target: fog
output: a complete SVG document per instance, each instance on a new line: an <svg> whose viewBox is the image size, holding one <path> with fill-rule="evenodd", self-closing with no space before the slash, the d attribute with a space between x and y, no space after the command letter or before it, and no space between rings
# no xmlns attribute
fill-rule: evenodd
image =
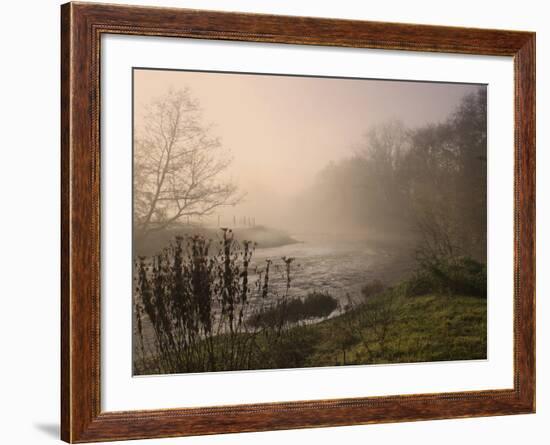
<svg viewBox="0 0 550 445"><path fill-rule="evenodd" d="M374 185L362 182L372 166L357 171L358 165L370 159L372 165L378 165L373 174L383 172L383 160L372 155L373 149L389 153L390 163L405 162L401 153L409 150L418 129L434 128L448 121L464 99L480 90L479 85L397 81L214 73L136 69L134 73L135 133L145 124L149 102L161 96L187 87L200 106L203 121L209 125L209 133L219 138L225 152L231 156L231 162L221 175L238 187L240 198L236 205L219 206L207 216L200 217L200 223L215 226L263 225L296 233L368 233L383 236L380 229L389 226L395 234L406 229L388 219L403 218L389 210L365 206L362 195L367 188L370 194ZM389 207L396 205L395 196L378 189L377 193ZM380 221L364 213L386 214L388 220ZM393 187L380 179L375 187Z"/></svg>

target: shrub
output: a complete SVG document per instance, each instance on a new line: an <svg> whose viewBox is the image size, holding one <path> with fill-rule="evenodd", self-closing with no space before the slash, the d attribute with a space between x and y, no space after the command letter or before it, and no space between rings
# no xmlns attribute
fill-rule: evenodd
<svg viewBox="0 0 550 445"><path fill-rule="evenodd" d="M253 327L269 326L277 323L277 320L283 319L288 323L297 323L304 320L318 318L326 318L338 307L338 301L327 293L319 292L311 292L304 299L298 298L291 299L279 302L273 306L264 309L250 317L249 322Z"/></svg>
<svg viewBox="0 0 550 445"><path fill-rule="evenodd" d="M458 258L436 259L422 262L419 268L412 277L407 282L407 294L414 296L422 295L433 292L454 295L458 294L476 296L482 298L486 298L487 294L487 279L486 266L468 257L456 257Z"/></svg>
<svg viewBox="0 0 550 445"><path fill-rule="evenodd" d="M165 373L207 371L243 368L249 363L253 348L250 338L240 335L248 330L245 321L252 289L248 279L250 262L255 247L249 242L235 243L231 230L224 230L217 252L212 253L212 241L199 236L178 237L159 254L150 259L140 257L136 265L135 307L141 351L144 351L142 323L145 316L149 319L154 336L152 345L157 362L155 366L157 371Z"/></svg>
<svg viewBox="0 0 550 445"><path fill-rule="evenodd" d="M338 304L336 299L326 292L312 292L307 295L303 302L303 312L306 318L322 318L327 317L337 308Z"/></svg>

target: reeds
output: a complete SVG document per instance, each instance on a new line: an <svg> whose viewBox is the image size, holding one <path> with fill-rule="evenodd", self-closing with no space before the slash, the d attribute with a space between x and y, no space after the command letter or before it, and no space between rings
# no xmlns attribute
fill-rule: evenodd
<svg viewBox="0 0 550 445"><path fill-rule="evenodd" d="M134 304L137 340L135 367L139 373L162 373L195 372L247 369L261 366L283 342L283 337L289 330L289 326L297 321L288 313L293 258L283 257L280 269L284 274L285 290L281 295L270 289L270 271L273 261L266 260L264 268L251 271L251 263L256 245L248 241L237 242L231 229L223 228L217 242L198 236L178 237L159 254L151 258L139 257L136 263ZM250 321L268 309L276 311L277 315L269 323L255 324ZM152 342L145 339L144 326L147 322L151 326Z"/></svg>

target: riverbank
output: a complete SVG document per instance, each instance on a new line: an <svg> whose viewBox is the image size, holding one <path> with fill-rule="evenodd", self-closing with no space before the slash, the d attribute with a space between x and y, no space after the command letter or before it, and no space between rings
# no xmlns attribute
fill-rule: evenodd
<svg viewBox="0 0 550 445"><path fill-rule="evenodd" d="M403 363L487 359L487 307L485 299L474 296L429 294L417 296L408 296L397 287L370 298L365 303L336 316L314 324L299 324L289 328L275 343L259 334L253 338L258 349L257 360L248 367L216 370L272 369ZM144 369L140 363L136 363L136 374L156 374L152 369ZM157 359L151 358L147 361L152 365ZM216 341L223 342L221 337Z"/></svg>
<svg viewBox="0 0 550 445"><path fill-rule="evenodd" d="M387 326L384 326L384 308L378 310L378 327L375 317L365 314L370 308L359 308L357 313L350 312L309 327L317 340L304 360L304 367L371 364L407 363L441 361L486 359L486 335L486 300L470 296L450 296L430 294L415 297L397 296L392 302L394 308ZM371 301L372 306L380 305L384 306L384 299L388 296L380 296ZM362 319L367 323L353 325Z"/></svg>
<svg viewBox="0 0 550 445"><path fill-rule="evenodd" d="M201 236L207 239L215 240L220 238L221 231L220 228L211 228L202 226L188 225L182 225L174 228L152 233L145 239L135 243L135 254L139 256L151 256L159 253L165 248L178 236ZM258 248L266 248L281 247L287 245L299 243L299 241L293 238L284 231L261 225L251 227L239 227L230 229L234 232L236 240L246 240L256 243Z"/></svg>
<svg viewBox="0 0 550 445"><path fill-rule="evenodd" d="M151 272L141 259L136 289L141 299L136 301L136 311L134 362L136 374L226 371L390 363L486 359L486 266L468 257L435 258L428 263L411 264L410 255L398 249L374 247L367 241L310 237L302 242L269 248L258 248L253 252L241 249L226 232L219 257L204 249L207 241L195 238L190 240L194 257L187 257L180 242L160 260L162 264ZM180 265L174 273L171 264ZM192 286L181 285L190 282Z"/></svg>

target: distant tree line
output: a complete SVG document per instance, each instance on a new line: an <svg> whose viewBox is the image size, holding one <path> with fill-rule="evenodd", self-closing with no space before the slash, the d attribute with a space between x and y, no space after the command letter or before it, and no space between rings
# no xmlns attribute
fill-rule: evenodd
<svg viewBox="0 0 550 445"><path fill-rule="evenodd" d="M414 129L406 128L402 123L393 121L370 130L352 157L326 166L319 174L315 186L299 202L300 211L332 226L350 222L356 227L363 228L374 237L390 239L408 238L417 241L427 255L449 257L463 255L484 262L486 257L487 153L487 102L486 89L481 87L474 93L467 95L449 117L441 122Z"/></svg>

